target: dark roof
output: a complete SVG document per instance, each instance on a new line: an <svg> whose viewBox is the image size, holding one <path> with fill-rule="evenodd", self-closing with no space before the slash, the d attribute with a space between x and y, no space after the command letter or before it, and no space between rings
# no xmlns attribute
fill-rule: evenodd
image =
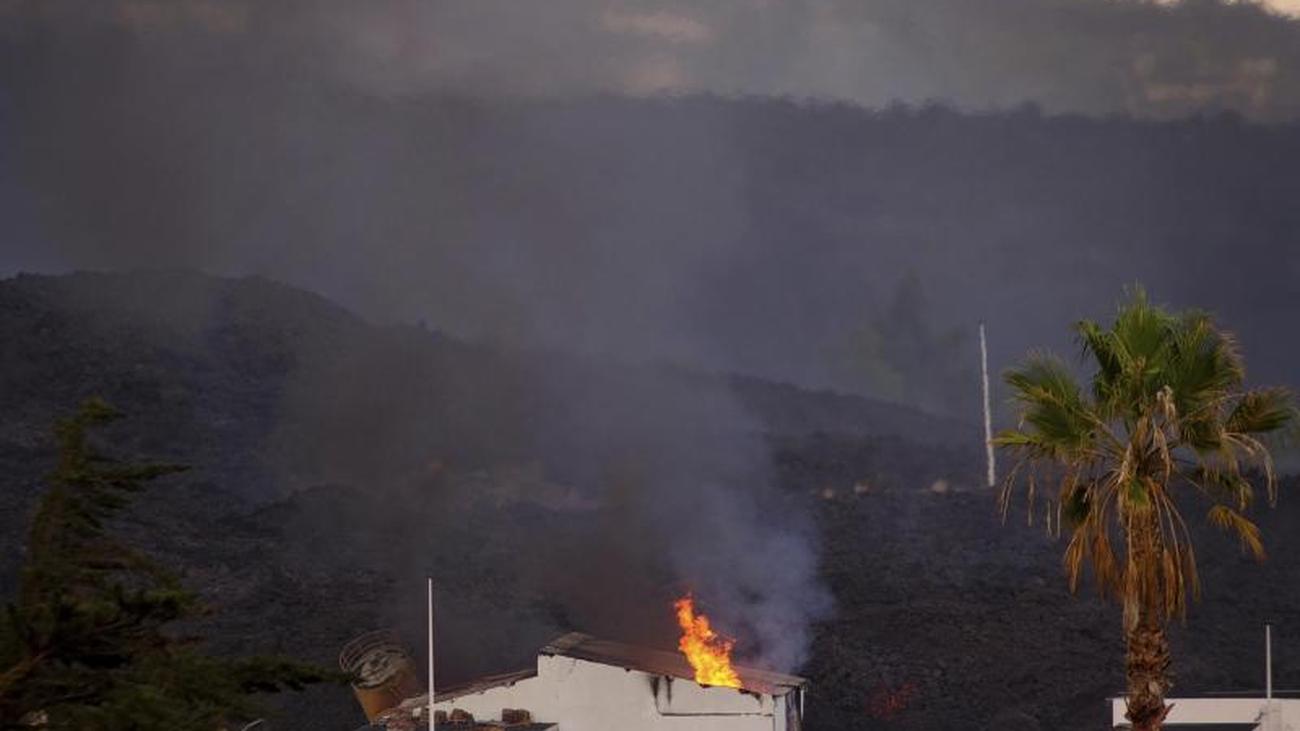
<svg viewBox="0 0 1300 731"><path fill-rule="evenodd" d="M510 686L521 680L537 676L536 668L495 675L486 676L463 683L448 686L444 688L437 688L435 692L435 700L440 701L448 700L498 687Z"/></svg>
<svg viewBox="0 0 1300 731"><path fill-rule="evenodd" d="M436 724L437 731L506 731L548 731L556 728L557 724L536 722L525 724L517 724L506 726L499 722L488 721L471 724L441 723ZM395 729L408 728L426 731L427 724L421 725L419 721L407 717L399 720L363 725L354 731L394 731Z"/></svg>
<svg viewBox="0 0 1300 731"><path fill-rule="evenodd" d="M597 638L581 633L570 633L556 639L540 650L540 654L569 657L659 675L694 680L694 672L684 656L679 653L645 648ZM808 682L805 678L749 667L735 666L744 690L771 695L783 695L794 689L805 687Z"/></svg>
<svg viewBox="0 0 1300 731"><path fill-rule="evenodd" d="M490 721L471 724L440 723L436 725L437 731L501 731L505 729L512 731L545 731L556 728L557 723L545 723L537 722L525 724L518 724L506 726L499 722Z"/></svg>
<svg viewBox="0 0 1300 731"><path fill-rule="evenodd" d="M1258 724L1250 723L1222 723L1208 724L1186 723L1165 723L1162 728L1167 730L1174 731L1182 730L1191 731L1253 731L1260 728Z"/></svg>
<svg viewBox="0 0 1300 731"><path fill-rule="evenodd" d="M1212 697L1247 697L1261 700L1265 700L1266 690L1262 689L1256 690L1228 691L1207 692L1202 695ZM1300 698L1300 690L1292 689L1273 689L1272 694L1275 699L1280 698ZM1195 697L1185 692L1179 692L1182 697Z"/></svg>

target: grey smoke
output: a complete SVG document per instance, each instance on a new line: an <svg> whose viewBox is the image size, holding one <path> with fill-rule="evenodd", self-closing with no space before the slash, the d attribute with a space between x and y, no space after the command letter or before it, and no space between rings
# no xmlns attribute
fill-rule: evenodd
<svg viewBox="0 0 1300 731"><path fill-rule="evenodd" d="M673 593L692 592L719 630L739 638L738 657L747 662L784 671L796 671L809 656L813 623L829 616L832 606L830 594L819 578L817 543L804 496L779 489L761 423L725 386L699 384L694 388L668 375L642 371L634 385L592 388L578 398L576 416L602 436L588 437L591 448L625 455L623 480L603 480L604 501L623 504L627 511L617 517L619 530L640 526L633 534L637 550L664 558L676 579ZM601 546L593 546L589 561L600 563ZM631 480L633 491L618 494Z"/></svg>
<svg viewBox="0 0 1300 731"><path fill-rule="evenodd" d="M1264 119L1290 118L1297 109L1297 24L1248 3L1081 0L911 0L678 3L593 2L274 2L52 0L0 5L0 210L5 222L2 271L171 266L267 275L320 291L374 318L419 321L478 339L551 344L608 356L695 363L840 389L865 390L817 364L843 355L838 334L886 303L902 271L923 272L937 317L971 330L969 278L1002 276L980 252L1031 236L1095 266L1094 243L1067 239L1112 199L1150 200L1181 173L1141 164L1153 141L1135 134L1126 143L1132 164L1043 205L1023 202L985 219L994 230L912 231L863 191L872 174L849 166L885 143L852 139L837 152L790 147L789 109L709 103L693 96L677 105L559 102L604 93L788 94L799 99L839 98L874 106L936 99L979 110L1035 102L1047 110L1164 115L1231 108ZM1032 316L1045 325L1106 303L1121 282L1106 274ZM1230 240L1248 217L1251 180L1240 182L1240 205L1208 192L1208 203L1237 211L1203 229ZM948 177L950 186L997 184L1011 167L995 159ZM821 104L819 136L866 125L872 118ZM1130 263L1124 278L1173 278L1154 255ZM899 149L920 158L926 145L965 134L936 127ZM1012 290L1002 290L989 317L1018 315ZM994 366L1032 341L1026 338L992 354ZM1145 244L1183 235L1157 229L1140 232ZM778 226L762 219L773 198L782 201ZM805 198L786 191L810 181L820 185ZM793 279L819 282L814 292L784 283ZM796 344L772 333L808 333ZM923 163L914 184L932 185Z"/></svg>
<svg viewBox="0 0 1300 731"><path fill-rule="evenodd" d="M771 505L767 515L751 496L752 484L737 487L709 486L693 492L685 506L698 516L682 526L670 548L674 564L688 582L700 588L697 593L720 610L715 615L719 627L756 641L757 653L742 641L737 653L763 666L792 672L803 666L810 653L813 623L831 615L832 597L818 579L817 555L809 535L812 527L799 524L803 516Z"/></svg>
<svg viewBox="0 0 1300 731"><path fill-rule="evenodd" d="M263 274L317 290L378 320L424 321L455 334L517 346L555 346L604 358L735 370L817 386L857 389L825 366L852 346L873 347L870 324L908 268L923 272L932 308L914 321L969 329L978 314L997 328L994 367L1083 314L1104 311L1123 281L1146 279L1158 296L1224 307L1262 340L1284 308L1242 305L1261 291L1285 306L1294 293L1293 130L1233 123L1160 127L1077 119L1041 120L1026 101L1048 110L1163 117L1228 108L1267 122L1292 118L1300 108L1300 52L1296 24L1247 3L1188 2L1177 6L1096 0L915 0L676 3L593 2L214 2L209 0L82 2L0 2L0 271L186 266L224 273ZM807 623L827 610L807 526L773 488L763 445L746 441L705 460L683 428L754 431L756 422L724 392L697 401L690 391L568 382L540 372L532 386L551 388L592 435L698 469L653 473L628 490L644 541L627 552L660 551L722 621L751 636L772 664L789 670L806 652ZM343 371L302 386L299 408L323 394L363 406L374 398ZM360 480L387 456L339 436L333 471ZM373 415L382 434L406 435L422 416L399 401ZM968 117L887 106L933 99L979 110L1017 108L1013 115ZM690 92L791 96L811 104L707 97L637 99ZM1231 267L1258 272L1272 288L1221 282ZM1289 344L1279 344L1264 369L1281 373ZM955 398L936 387L916 401L941 406ZM961 146L973 129L1002 145ZM565 430L546 422L530 426L548 438ZM952 151L954 174L931 151ZM944 359L925 356L907 363L916 370ZM871 113L826 98L885 108Z"/></svg>

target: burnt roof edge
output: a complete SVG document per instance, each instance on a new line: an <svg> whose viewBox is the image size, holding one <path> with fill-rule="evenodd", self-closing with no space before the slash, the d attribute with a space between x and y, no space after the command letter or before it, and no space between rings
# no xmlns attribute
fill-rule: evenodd
<svg viewBox="0 0 1300 731"><path fill-rule="evenodd" d="M666 651L603 640L582 632L570 632L555 639L539 650L539 655L560 656L647 673L695 681L689 674L665 672L663 668L648 667L645 662L637 663L636 653L649 653L657 655L673 655ZM743 687L737 690L755 691L770 695L783 695L790 690L806 688L809 684L808 678L748 666L736 665L735 669L741 677ZM591 642L596 642L617 647L626 653L618 656L597 652L586 651L583 646ZM776 692L783 688L786 692Z"/></svg>

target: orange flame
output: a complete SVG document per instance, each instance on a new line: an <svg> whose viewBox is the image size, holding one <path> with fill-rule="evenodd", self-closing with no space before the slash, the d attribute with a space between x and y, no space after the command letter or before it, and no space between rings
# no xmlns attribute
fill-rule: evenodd
<svg viewBox="0 0 1300 731"><path fill-rule="evenodd" d="M678 622L683 632L678 645L694 670L696 682L706 685L739 688L742 684L731 664L730 656L735 641L718 636L712 629L708 617L703 614L696 615L693 598L688 595L677 600L674 605Z"/></svg>

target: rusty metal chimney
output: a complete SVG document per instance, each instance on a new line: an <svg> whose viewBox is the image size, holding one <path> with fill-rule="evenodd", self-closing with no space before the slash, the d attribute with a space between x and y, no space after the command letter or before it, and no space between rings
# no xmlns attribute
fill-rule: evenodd
<svg viewBox="0 0 1300 731"><path fill-rule="evenodd" d="M395 707L404 700L420 694L422 690L413 661L394 632L387 630L378 630L358 636L343 647L339 656L339 665L343 671L353 676L352 689L368 720L372 722L383 712Z"/></svg>

